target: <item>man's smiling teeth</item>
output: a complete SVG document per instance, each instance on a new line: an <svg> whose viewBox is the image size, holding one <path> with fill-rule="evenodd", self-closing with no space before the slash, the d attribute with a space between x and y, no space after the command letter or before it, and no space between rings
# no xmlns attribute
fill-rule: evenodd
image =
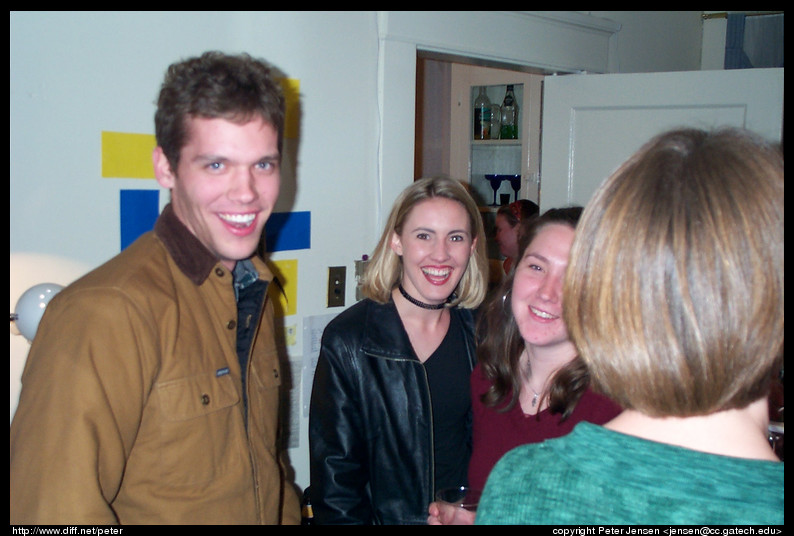
<svg viewBox="0 0 794 536"><path fill-rule="evenodd" d="M530 306L530 310L536 315L542 318L549 319L553 319L558 317L555 316Z"/></svg>
<svg viewBox="0 0 794 536"><path fill-rule="evenodd" d="M239 226L248 226L252 224L255 218L255 213L241 214L222 214L222 213L218 215L221 219L231 224Z"/></svg>

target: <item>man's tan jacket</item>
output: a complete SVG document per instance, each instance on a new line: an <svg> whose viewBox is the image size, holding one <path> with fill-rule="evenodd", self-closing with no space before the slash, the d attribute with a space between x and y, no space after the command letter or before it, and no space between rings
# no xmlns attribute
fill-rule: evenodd
<svg viewBox="0 0 794 536"><path fill-rule="evenodd" d="M279 394L282 377L274 336L272 298L266 297L245 373L248 411L244 410L240 364L236 351L237 310L231 272L216 260L177 219L169 204L152 230L111 260L60 292L49 304L31 348L23 374L20 400L10 431L10 516L12 524L255 524L300 523L298 496L284 478L285 464L279 446ZM269 282L273 276L261 259L253 259L260 278Z"/></svg>

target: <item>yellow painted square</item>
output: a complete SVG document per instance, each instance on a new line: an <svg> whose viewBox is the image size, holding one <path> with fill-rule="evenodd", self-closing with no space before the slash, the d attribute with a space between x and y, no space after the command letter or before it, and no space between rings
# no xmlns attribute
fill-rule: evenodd
<svg viewBox="0 0 794 536"><path fill-rule="evenodd" d="M297 269L298 263L297 259L283 260L279 260L275 261L271 259L268 263L274 275L278 279L280 286L274 282L269 288L271 296L274 300L275 315L280 317L292 315L296 314L297 307Z"/></svg>
<svg viewBox="0 0 794 536"><path fill-rule="evenodd" d="M102 177L111 178L141 178L148 179L155 178L152 160L152 152L156 145L155 135L131 133L102 131L101 135L102 151Z"/></svg>

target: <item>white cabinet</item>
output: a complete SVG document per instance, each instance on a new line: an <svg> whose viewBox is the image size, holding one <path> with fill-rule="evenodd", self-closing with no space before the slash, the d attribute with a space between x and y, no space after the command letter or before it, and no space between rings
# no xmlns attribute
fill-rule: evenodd
<svg viewBox="0 0 794 536"><path fill-rule="evenodd" d="M494 205L502 205L502 200L522 198L538 202L541 83L544 76L509 70L453 63L451 67L450 124L450 136L449 167L451 176L467 181L471 186L471 191L480 206L492 212L497 209ZM474 138L474 101L479 93L480 87L486 87L488 97L493 104L501 106L508 85L513 85L519 110L518 123L518 139L505 140L499 139L480 140ZM520 183L517 192L507 179L502 182L499 189L495 193L486 177L487 174L520 175Z"/></svg>
<svg viewBox="0 0 794 536"><path fill-rule="evenodd" d="M472 194L480 207L488 237L493 237L496 212L498 206L517 199L528 199L538 203L539 198L540 110L543 75L488 67L452 63L450 74L450 123L449 172L452 177L468 182ZM490 101L495 105L502 105L508 84L513 86L518 108L518 139L474 139L474 103L481 87L485 87ZM488 240L488 256L492 259L501 259L498 248L493 240ZM487 179L487 175L513 176L504 180L494 179L493 183Z"/></svg>

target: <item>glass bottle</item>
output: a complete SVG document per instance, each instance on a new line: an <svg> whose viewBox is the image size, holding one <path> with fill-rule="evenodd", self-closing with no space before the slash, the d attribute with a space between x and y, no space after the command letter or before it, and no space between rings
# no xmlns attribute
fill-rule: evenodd
<svg viewBox="0 0 794 536"><path fill-rule="evenodd" d="M499 104L491 103L491 114L490 135L490 139L495 140L500 139L501 123L501 112Z"/></svg>
<svg viewBox="0 0 794 536"><path fill-rule="evenodd" d="M506 93L501 108L501 120L500 139L518 139L518 106L515 98L513 85L507 85Z"/></svg>
<svg viewBox="0 0 794 536"><path fill-rule="evenodd" d="M485 86L481 86L477 97L474 102L474 127L473 138L477 140L485 140L490 139L491 115L491 103L487 96Z"/></svg>

